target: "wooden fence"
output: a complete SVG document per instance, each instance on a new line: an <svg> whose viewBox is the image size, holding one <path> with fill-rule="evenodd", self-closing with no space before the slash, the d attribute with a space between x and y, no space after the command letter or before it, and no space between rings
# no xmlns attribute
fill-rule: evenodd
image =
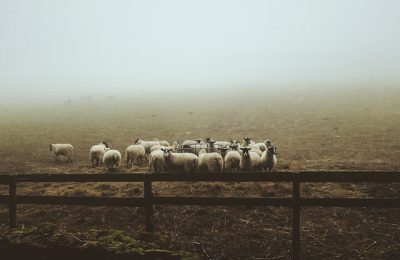
<svg viewBox="0 0 400 260"><path fill-rule="evenodd" d="M283 172L275 173L253 172L245 173L225 173L221 174L201 173L194 174L174 173L165 173L153 174L143 173L127 174L123 173L105 174L32 174L0 175L0 184L9 185L9 195L0 195L0 203L9 204L9 227L16 227L17 215L17 204L79 205L94 206L122 206L145 207L145 220L146 230L150 232L154 231L153 214L153 205L191 205L214 206L279 206L292 208L292 259L300 259L300 207L366 207L389 208L400 208L400 198L301 198L300 193L300 183L318 183L322 182L343 183L400 183L400 172ZM287 182L292 183L292 192L291 197L195 197L167 197L153 196L152 187L153 182L200 182ZM17 184L23 182L142 182L144 186L144 196L131 198L109 197L61 196L35 196L17 195Z"/></svg>

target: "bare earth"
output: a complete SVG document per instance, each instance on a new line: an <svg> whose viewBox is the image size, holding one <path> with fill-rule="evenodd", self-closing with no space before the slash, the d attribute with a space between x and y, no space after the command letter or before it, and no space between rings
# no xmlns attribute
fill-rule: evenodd
<svg viewBox="0 0 400 260"><path fill-rule="evenodd" d="M221 98L216 97L206 98L196 95L188 100L182 97L133 98L121 100L89 100L57 105L39 105L23 108L0 106L0 174L19 173L107 173L105 167L92 168L89 161L89 148L103 140L110 142L112 147L122 151L137 138L150 139L157 138L170 141L210 137L223 140L250 136L257 141L272 139L279 151L277 171L324 170L379 170L398 171L400 167L400 88L354 88L350 90L342 88L319 90L315 89L269 92L263 89L232 93ZM155 210L156 231L167 238L172 248L196 251L193 241L199 242L214 259L290 259L291 235L290 210L285 208L261 207L221 207L157 206ZM400 257L400 211L392 209L369 209L305 208L302 212L302 252L306 259L334 258L393 259ZM134 233L144 231L144 217L142 208L83 207L18 205L18 227L38 224L46 221L78 230L86 230L94 227L120 229ZM291 189L290 184L256 183L156 183L153 190L157 195L207 196L289 196ZM18 194L34 195L142 196L143 188L141 184L121 183L90 183L86 184L66 183L19 184ZM400 197L400 185L302 184L302 196L339 197ZM47 147L51 143L70 143L74 145L75 151L73 164L63 162L56 163ZM0 228L6 228L8 219L7 205L0 205ZM130 169L121 166L121 172L141 172L149 170L146 164ZM0 194L7 194L7 186L0 188Z"/></svg>

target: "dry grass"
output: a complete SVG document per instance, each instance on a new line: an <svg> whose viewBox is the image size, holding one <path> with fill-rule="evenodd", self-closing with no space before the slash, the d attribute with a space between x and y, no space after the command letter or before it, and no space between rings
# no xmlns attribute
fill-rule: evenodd
<svg viewBox="0 0 400 260"><path fill-rule="evenodd" d="M332 90L321 92L309 90L301 91L265 93L261 90L251 102L242 102L250 99L250 94L233 95L222 102L216 99L167 102L163 100L149 100L100 104L93 102L56 106L51 108L38 106L25 110L0 109L0 173L56 173L65 174L78 172L97 173L106 173L105 167L91 168L88 156L90 146L104 140L108 141L113 147L122 151L137 138L149 139L156 137L171 141L210 136L216 139L238 138L249 135L257 140L272 139L279 148L279 170L398 170L400 165L399 155L400 143L398 136L400 128L400 90L388 89L384 92L376 89ZM155 211L156 232L169 237L175 249L197 250L199 246L193 246L193 240L199 243L215 259L273 258L277 257L290 258L290 211L284 208L248 207L194 207L156 206ZM400 256L400 223L398 210L354 209L329 209L307 208L302 210L302 238L303 254L307 259L334 258L367 258L392 259ZM30 226L46 221L84 231L91 227L121 229L133 233L144 230L143 209L102 207L98 208L67 206L43 206L19 205L18 210L18 224ZM289 196L291 188L289 184L254 183L155 183L154 192L159 195L199 196ZM143 195L143 185L127 183L55 183L40 183L36 184L21 184L18 188L18 194L110 196L122 197ZM400 197L400 185L328 184L302 184L302 195L309 197L373 197ZM55 163L47 148L48 143L65 142L72 143L75 148L74 162L70 164L65 162ZM146 164L131 169L121 168L122 172L148 171ZM0 222L7 224L7 208L0 207ZM7 193L6 187L0 187L0 193ZM109 111L108 106L115 106Z"/></svg>

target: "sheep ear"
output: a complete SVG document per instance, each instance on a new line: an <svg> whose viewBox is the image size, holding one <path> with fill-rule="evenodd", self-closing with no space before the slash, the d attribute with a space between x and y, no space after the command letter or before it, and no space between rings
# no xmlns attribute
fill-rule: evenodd
<svg viewBox="0 0 400 260"><path fill-rule="evenodd" d="M243 152L245 148L241 148L243 147L240 148Z"/></svg>

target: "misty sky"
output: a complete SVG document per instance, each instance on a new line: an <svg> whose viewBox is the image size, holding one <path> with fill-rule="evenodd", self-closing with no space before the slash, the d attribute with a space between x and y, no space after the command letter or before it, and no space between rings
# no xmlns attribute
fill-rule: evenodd
<svg viewBox="0 0 400 260"><path fill-rule="evenodd" d="M321 82L385 80L398 81L400 73L400 0L316 0L312 1L224 0L115 1L83 0L0 0L0 101L6 102L46 96L59 98L78 97L83 95L104 96L136 91L140 89L152 90L162 87L185 89L197 87L246 86L252 85L265 86L313 81Z"/></svg>

